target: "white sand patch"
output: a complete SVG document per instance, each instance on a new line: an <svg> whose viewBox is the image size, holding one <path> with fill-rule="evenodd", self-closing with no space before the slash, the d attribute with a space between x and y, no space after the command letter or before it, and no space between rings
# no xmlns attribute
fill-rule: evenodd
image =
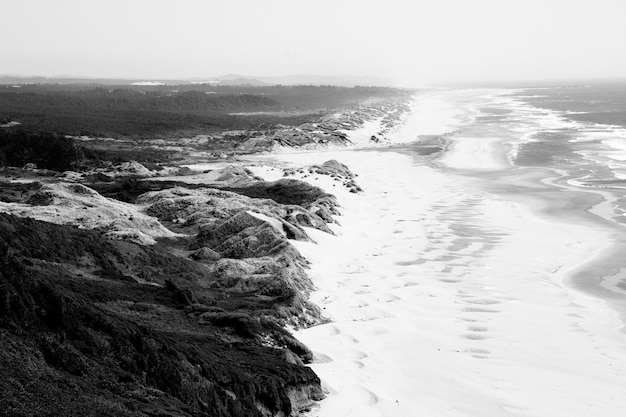
<svg viewBox="0 0 626 417"><path fill-rule="evenodd" d="M370 141L371 137L379 135L379 133L382 127L382 123L383 117L380 117L373 120L365 121L362 126L357 129L351 130L339 130L347 135L349 140L357 146L359 147L368 146L374 146L374 143Z"/></svg>
<svg viewBox="0 0 626 417"><path fill-rule="evenodd" d="M14 121L9 121L8 123L0 124L0 128L8 128L16 126L21 124L20 122Z"/></svg>
<svg viewBox="0 0 626 417"><path fill-rule="evenodd" d="M267 165L259 165L255 166L246 166L254 175L264 179L266 181L271 182L276 181L284 177L284 171L280 168Z"/></svg>
<svg viewBox="0 0 626 417"><path fill-rule="evenodd" d="M433 91L422 92L417 94L411 104L411 109L402 122L398 124L386 135L392 144L416 142L421 135L443 135L457 130L467 119L472 117L472 112L455 104L465 99L467 93L461 92L437 91Z"/></svg>
<svg viewBox="0 0 626 417"><path fill-rule="evenodd" d="M504 169L508 167L507 159L502 158L495 148L501 144L502 140L497 138L472 138L459 136L451 139L451 144L448 150L440 160L443 165L455 169L468 169L482 171L495 171Z"/></svg>
<svg viewBox="0 0 626 417"><path fill-rule="evenodd" d="M473 117L474 113L471 109L462 107L459 103L468 100L468 96L473 98L472 94L466 91L444 91L434 90L417 93L410 103L410 110L388 131L383 125L384 117L364 122L359 129L342 131L357 148L376 148L411 143L419 141L421 136L429 135L440 136L449 134L455 131L465 122ZM377 143L370 140L374 135L381 141Z"/></svg>
<svg viewBox="0 0 626 417"><path fill-rule="evenodd" d="M213 171L225 168L226 166L231 165L231 163L220 161L216 161L214 162L200 163L184 165L181 165L181 167L185 167L190 169L194 171L204 171L209 170Z"/></svg>

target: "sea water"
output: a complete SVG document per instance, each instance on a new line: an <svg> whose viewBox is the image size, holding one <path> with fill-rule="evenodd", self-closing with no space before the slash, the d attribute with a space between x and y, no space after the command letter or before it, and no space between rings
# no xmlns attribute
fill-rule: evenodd
<svg viewBox="0 0 626 417"><path fill-rule="evenodd" d="M589 152L610 149L600 141L598 149L583 147L578 134L587 122L568 118L567 110L542 107L526 100L539 90L493 89L425 92L413 120L400 131L406 142L425 137L431 144L439 136L441 152L419 152L419 143L405 148L331 151L274 156L275 160L300 166L336 159L352 168L363 193L351 194L325 178L303 177L337 195L342 213L332 235L310 230L314 242L293 242L297 249L311 262L310 275L317 289L310 297L332 322L300 331L295 335L315 353L313 368L320 377L328 396L312 416L447 416L619 416L626 407L623 389L626 383L626 340L616 313L603 301L615 290L607 286L602 294L579 291L566 283L571 269L583 264L588 280L606 280L605 255L621 261L623 257L612 251L616 237L626 233L616 221L619 189L586 183L599 176L620 182L596 159L586 159ZM586 213L603 201L605 210L601 215Z"/></svg>
<svg viewBox="0 0 626 417"><path fill-rule="evenodd" d="M507 155L512 171L525 169L551 171L552 178L545 181L558 189L594 195L601 201L585 209L614 226L613 240L615 245L612 256L605 255L604 270L600 275L597 267L594 273L587 272L584 283L603 287L614 294L605 293L601 296L616 296L619 303L624 304L626 293L626 257L620 255L626 248L626 150L626 81L618 82L589 82L562 86L465 90L461 96L470 105L468 111L472 113L471 119L466 118L459 128L457 141L468 140L485 141L485 136L496 136L508 149ZM621 311L622 318L626 318L626 311ZM498 178L492 178L492 182L499 182Z"/></svg>
<svg viewBox="0 0 626 417"><path fill-rule="evenodd" d="M517 145L517 153L513 161L516 166L563 166L572 177L568 183L577 186L612 190L618 193L626 187L626 82L586 84L585 85L541 88L531 88L501 92L501 97L511 111L509 118L519 118L521 124L526 124L528 129ZM626 207L622 198L615 200L614 213L614 220L622 223Z"/></svg>

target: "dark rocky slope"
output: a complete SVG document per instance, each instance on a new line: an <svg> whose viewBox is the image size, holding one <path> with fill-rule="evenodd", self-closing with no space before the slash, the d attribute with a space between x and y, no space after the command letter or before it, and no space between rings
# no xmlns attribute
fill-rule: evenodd
<svg viewBox="0 0 626 417"><path fill-rule="evenodd" d="M274 313L292 301L293 290L278 286L262 294L257 291L231 291L219 281L225 277L204 264L174 256L159 247L104 239L98 232L0 214L0 369L0 414L10 416L54 415L75 416L272 416L291 415L321 395L319 379L301 363L310 359L310 353L279 325Z"/></svg>

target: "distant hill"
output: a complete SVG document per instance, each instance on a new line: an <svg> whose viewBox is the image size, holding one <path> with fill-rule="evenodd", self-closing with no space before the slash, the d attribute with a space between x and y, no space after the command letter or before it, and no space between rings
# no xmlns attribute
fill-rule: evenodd
<svg viewBox="0 0 626 417"><path fill-rule="evenodd" d="M80 77L70 77L60 76L56 77L34 76L6 75L0 75L0 84L9 85L36 84L82 84L105 85L149 85L148 82L155 86L155 83L164 84L180 84L181 80L163 80L141 79L98 78Z"/></svg>
<svg viewBox="0 0 626 417"><path fill-rule="evenodd" d="M170 85L193 84L204 84L228 86L257 86L280 85L329 85L349 87L358 86L390 86L394 85L392 80L381 77L353 76L317 75L303 74L295 74L280 76L252 76L237 74L227 74L213 77L177 79L138 79L71 77L60 76L56 77L8 75L0 75L0 84L11 85L34 84L83 84L106 85Z"/></svg>
<svg viewBox="0 0 626 417"><path fill-rule="evenodd" d="M329 85L351 87L358 85L363 86L390 86L394 83L392 80L381 77L353 76L316 75L304 74L294 74L279 76L251 76L236 74L228 74L214 77L221 85Z"/></svg>
<svg viewBox="0 0 626 417"><path fill-rule="evenodd" d="M332 85L350 87L358 85L363 86L389 86L393 84L392 80L381 77L355 76L338 76L320 75L299 74L265 77L255 77L268 84L299 85Z"/></svg>

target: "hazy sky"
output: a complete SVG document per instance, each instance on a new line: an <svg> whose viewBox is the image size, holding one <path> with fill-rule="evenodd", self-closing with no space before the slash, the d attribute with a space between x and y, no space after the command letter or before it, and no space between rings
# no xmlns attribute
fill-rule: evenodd
<svg viewBox="0 0 626 417"><path fill-rule="evenodd" d="M302 73L324 75L348 74L390 77L412 83L443 81L626 77L626 0L317 0L313 1L295 0L2 0L0 31L0 74L160 78L207 77L228 73L252 75L280 75Z"/></svg>

